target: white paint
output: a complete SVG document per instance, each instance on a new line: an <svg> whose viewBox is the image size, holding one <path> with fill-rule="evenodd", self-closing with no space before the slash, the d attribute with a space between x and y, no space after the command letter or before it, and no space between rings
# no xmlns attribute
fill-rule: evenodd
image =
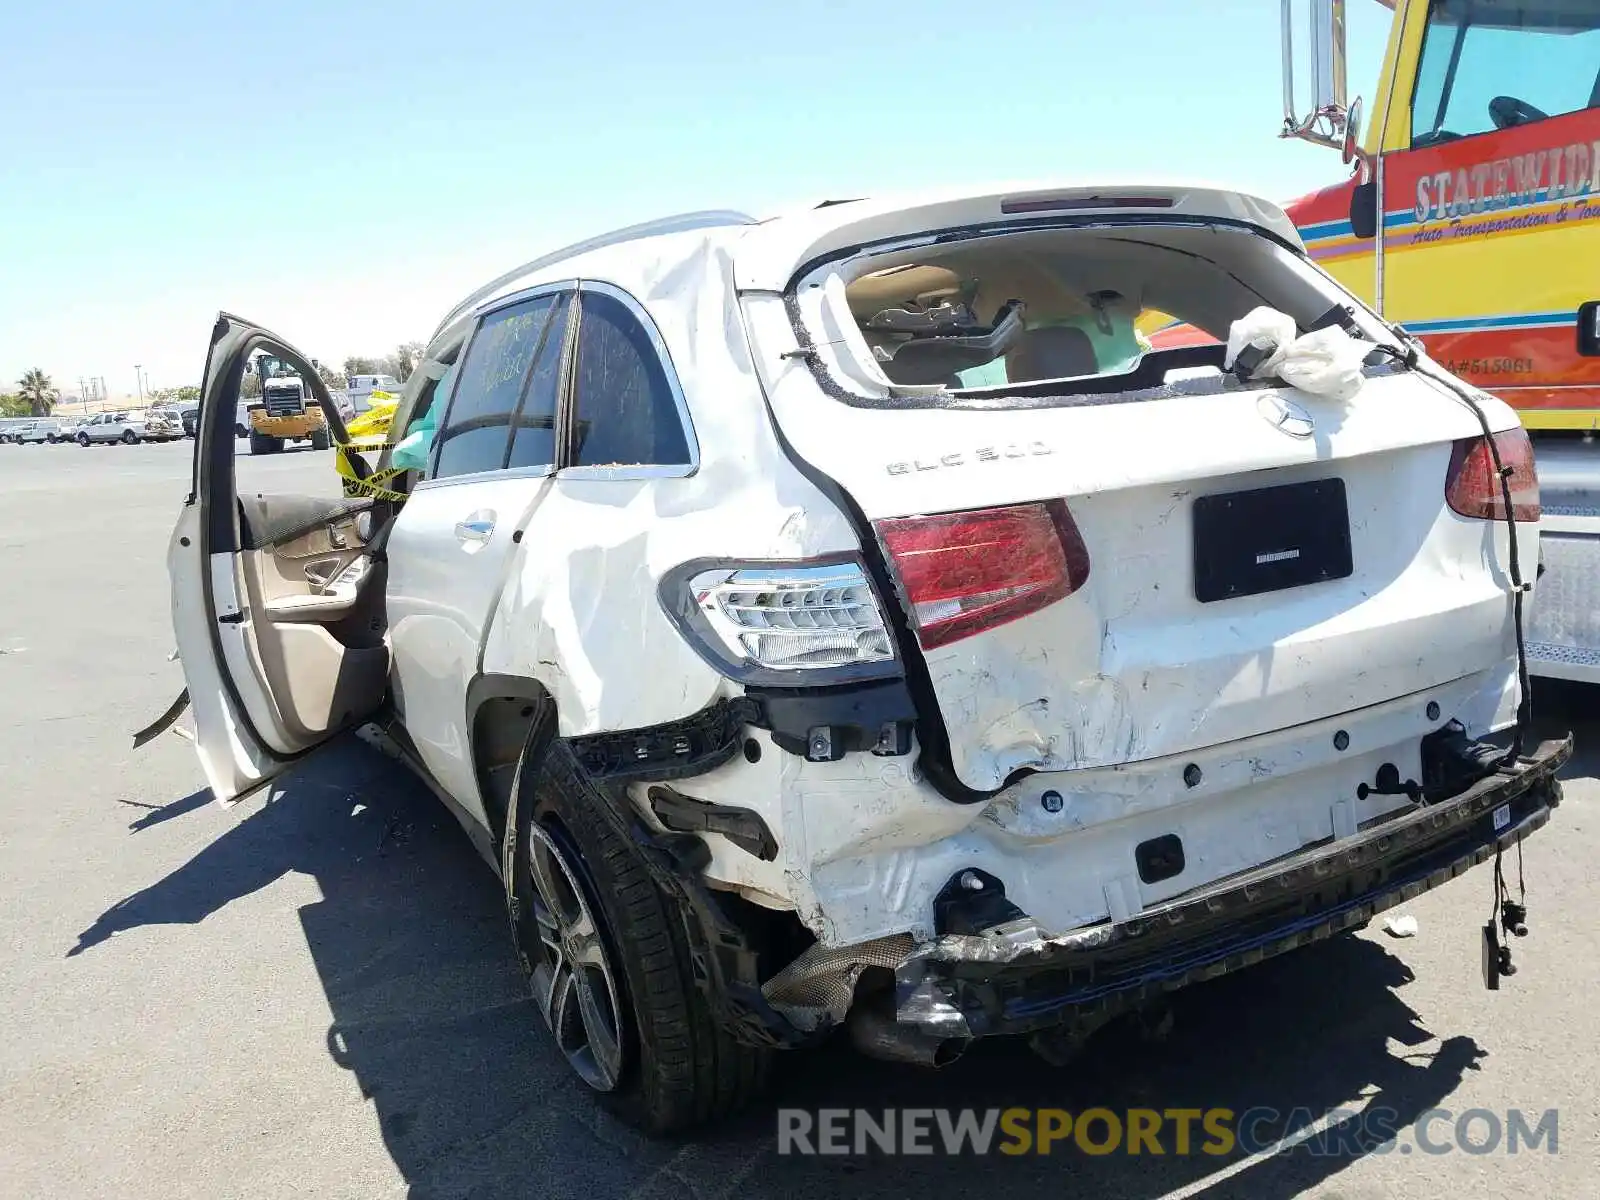
<svg viewBox="0 0 1600 1200"><path fill-rule="evenodd" d="M480 666L480 648L506 576L521 559L521 548L512 537L527 524L551 488L547 476L481 476L462 483L447 479L415 491L399 514L388 545L389 570L386 591L394 693L407 730L429 770L444 789L484 820L484 810L470 753L465 695ZM461 539L455 525L470 518L486 522L492 526L487 542Z"/></svg>
<svg viewBox="0 0 1600 1200"><path fill-rule="evenodd" d="M224 666L210 640L204 597L207 587L216 586L220 590L219 604L232 602L231 560L221 555L222 565L204 562L199 547L199 511L195 505L183 508L169 544L168 560L174 630L189 692L195 728L194 745L213 797L224 805L256 784L277 774L281 769L263 744L244 730L222 684L223 672L233 673L232 664ZM248 706L252 701L258 712L271 712L271 699L253 672L243 671L234 680Z"/></svg>
<svg viewBox="0 0 1600 1200"><path fill-rule="evenodd" d="M927 654L960 777L988 789L1022 766L1039 772L983 804L957 805L937 796L908 757L807 763L756 735L764 753L678 784L689 795L756 810L779 839L778 859L766 863L711 834L708 877L772 907L792 909L830 947L903 932L932 936L932 899L956 870L978 866L1006 880L1008 896L1055 933L1134 912L1402 808L1405 798L1354 795L1385 761L1414 778L1430 699L1478 734L1507 724L1516 704L1503 527L1454 517L1442 503L1449 440L1478 432L1470 412L1417 377L1374 378L1343 406L1297 393L1317 432L1291 439L1260 418L1255 390L1138 404L980 413L864 410L829 399L795 351L799 343L777 291L808 258L849 243L998 215L999 194L920 201L914 209L847 204L753 227L689 231L601 249L510 282L497 293L575 276L624 289L650 315L683 393L699 452L698 468L684 477L488 476L429 486L410 498L388 548L393 680L407 726L438 783L481 820L465 725L465 688L478 672L538 679L556 699L563 736L640 728L680 719L740 690L696 653L668 617L658 593L665 574L691 559L787 560L860 549L850 523L780 447L767 404L798 455L842 484L871 518L1066 497L1091 554L1089 585L1039 613ZM1198 495L1257 486L1269 470L1273 484L1340 475L1348 487L1356 574L1344 581L1204 606L1193 600L1188 507ZM172 557L174 616L208 779L223 798L273 771L221 694L221 671L233 675L257 728L274 729L272 697L253 685L244 625L228 627L220 662L203 625L204 590L236 603L232 564L199 562L194 509L177 526L193 543ZM836 281L804 309L856 385L879 386L871 361L850 365L853 326L839 319ZM1173 190L1178 211L1256 219L1295 236L1275 207L1229 193ZM1174 831L1184 839L1185 870L1149 885L1128 870L1138 843ZM493 511L494 534L468 554L453 534L457 521ZM1485 399L1493 428L1515 423L1509 408ZM1537 529L1522 531L1524 562L1537 560ZM1045 789L1063 794L1058 813L1039 803ZM1184 784L1191 763L1204 782Z"/></svg>
<svg viewBox="0 0 1600 1200"><path fill-rule="evenodd" d="M693 559L784 560L858 549L856 538L843 516L795 467L776 443L732 291L731 262L712 233L698 232L601 252L586 259L582 278L612 283L633 295L654 321L684 396L700 451L699 470L684 478L599 479L572 470L557 473L531 520L492 619L483 650L482 671L536 678L555 696L563 736L656 725L692 715L720 695L738 692L694 651L668 618L657 593L665 572Z"/></svg>
<svg viewBox="0 0 1600 1200"><path fill-rule="evenodd" d="M1300 393L1319 430L1309 440L1287 438L1260 417L1251 391L1142 403L983 413L868 409L820 400L809 368L782 355L796 340L778 297L746 297L745 308L778 417L796 449L841 482L872 519L1064 497L1088 548L1092 568L1085 588L1045 610L932 651L927 661L951 736L953 765L968 786L992 790L1017 768L1080 769L1182 752L1374 704L1492 667L1515 673L1502 525L1456 517L1442 502L1451 442L1479 429L1466 406L1414 375L1370 379L1354 400L1341 404ZM1337 476L1346 482L1355 572L1346 579L1247 598L1202 604L1193 597L1191 505L1197 496ZM1492 428L1510 428L1516 417L1501 401L1484 398ZM973 452L993 446L1043 448L989 462ZM1522 560L1536 561L1537 529L1520 528ZM895 463L938 464L937 468L895 474Z"/></svg>
<svg viewBox="0 0 1600 1200"><path fill-rule="evenodd" d="M763 755L756 765L738 758L713 773L677 785L698 798L752 808L766 821L781 845L779 861L765 864L714 835L708 876L766 895L773 906L793 907L824 944L836 947L901 932L932 936L932 900L957 870L977 866L1006 881L1008 896L1053 934L1133 912L1332 836L1352 836L1363 822L1410 807L1405 797L1355 797L1358 784L1372 781L1380 764L1392 761L1404 777L1418 777L1420 738L1437 725L1426 717L1427 698L1459 716L1475 734L1508 720L1511 710L1499 673L1492 669L1418 696L1395 698L1371 708L1197 752L1135 764L1033 775L986 803L958 806L936 796L914 772L914 758L882 760L855 754L835 763L812 763L781 753L762 735ZM1144 885L1127 869L1140 842L1175 831L1184 840L1185 872L1155 885ZM1059 813L1047 813L1039 799L1047 789L1061 792L1065 803ZM1202 785L1186 787L1182 770L1191 762L1202 769ZM1346 751L1336 750L1333 735L1342 729L1350 737Z"/></svg>

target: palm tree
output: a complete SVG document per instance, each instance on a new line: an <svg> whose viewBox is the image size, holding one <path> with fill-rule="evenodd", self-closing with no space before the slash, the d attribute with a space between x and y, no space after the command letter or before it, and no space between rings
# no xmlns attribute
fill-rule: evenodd
<svg viewBox="0 0 1600 1200"><path fill-rule="evenodd" d="M33 416L40 417L48 416L60 394L51 381L38 367L26 372L19 381L19 395L29 403Z"/></svg>

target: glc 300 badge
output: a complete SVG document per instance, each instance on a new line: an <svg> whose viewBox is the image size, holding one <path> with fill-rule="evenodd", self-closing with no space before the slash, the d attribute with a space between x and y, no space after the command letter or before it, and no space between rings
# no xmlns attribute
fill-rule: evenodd
<svg viewBox="0 0 1600 1200"><path fill-rule="evenodd" d="M961 466L970 463L994 462L1011 459L1052 454L1052 449L1043 443L1037 441L1029 443L1015 443L1003 445L981 447L969 452L955 452L932 458L887 463L887 473L895 476Z"/></svg>

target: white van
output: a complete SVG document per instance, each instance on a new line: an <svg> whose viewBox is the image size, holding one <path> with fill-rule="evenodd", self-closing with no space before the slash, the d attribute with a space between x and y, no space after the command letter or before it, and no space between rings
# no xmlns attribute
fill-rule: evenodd
<svg viewBox="0 0 1600 1200"><path fill-rule="evenodd" d="M398 396L404 385L392 375L382 374L362 374L348 376L347 396L356 414L366 412L371 406L371 397L374 392L388 392Z"/></svg>

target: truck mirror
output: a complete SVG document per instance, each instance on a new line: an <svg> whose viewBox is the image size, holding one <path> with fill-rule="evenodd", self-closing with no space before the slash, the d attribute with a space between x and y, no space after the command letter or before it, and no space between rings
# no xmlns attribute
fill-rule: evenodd
<svg viewBox="0 0 1600 1200"><path fill-rule="evenodd" d="M1377 197L1377 187L1375 179L1364 183L1359 183L1353 188L1349 214L1354 236L1361 239L1369 239L1376 236L1378 224Z"/></svg>
<svg viewBox="0 0 1600 1200"><path fill-rule="evenodd" d="M1346 49L1344 0L1311 0L1312 83L1317 110L1325 112L1346 110Z"/></svg>
<svg viewBox="0 0 1600 1200"><path fill-rule="evenodd" d="M1345 118L1342 148L1341 152L1344 163L1349 164L1355 161L1360 153L1359 143L1361 122L1363 111L1361 98L1357 96L1351 103Z"/></svg>
<svg viewBox="0 0 1600 1200"><path fill-rule="evenodd" d="M1282 136L1299 138L1342 150L1346 144L1347 108L1345 14L1344 0L1307 0L1311 60L1309 64L1313 107L1308 115L1301 117L1296 109L1293 21L1294 0L1281 0L1283 70L1285 114Z"/></svg>

